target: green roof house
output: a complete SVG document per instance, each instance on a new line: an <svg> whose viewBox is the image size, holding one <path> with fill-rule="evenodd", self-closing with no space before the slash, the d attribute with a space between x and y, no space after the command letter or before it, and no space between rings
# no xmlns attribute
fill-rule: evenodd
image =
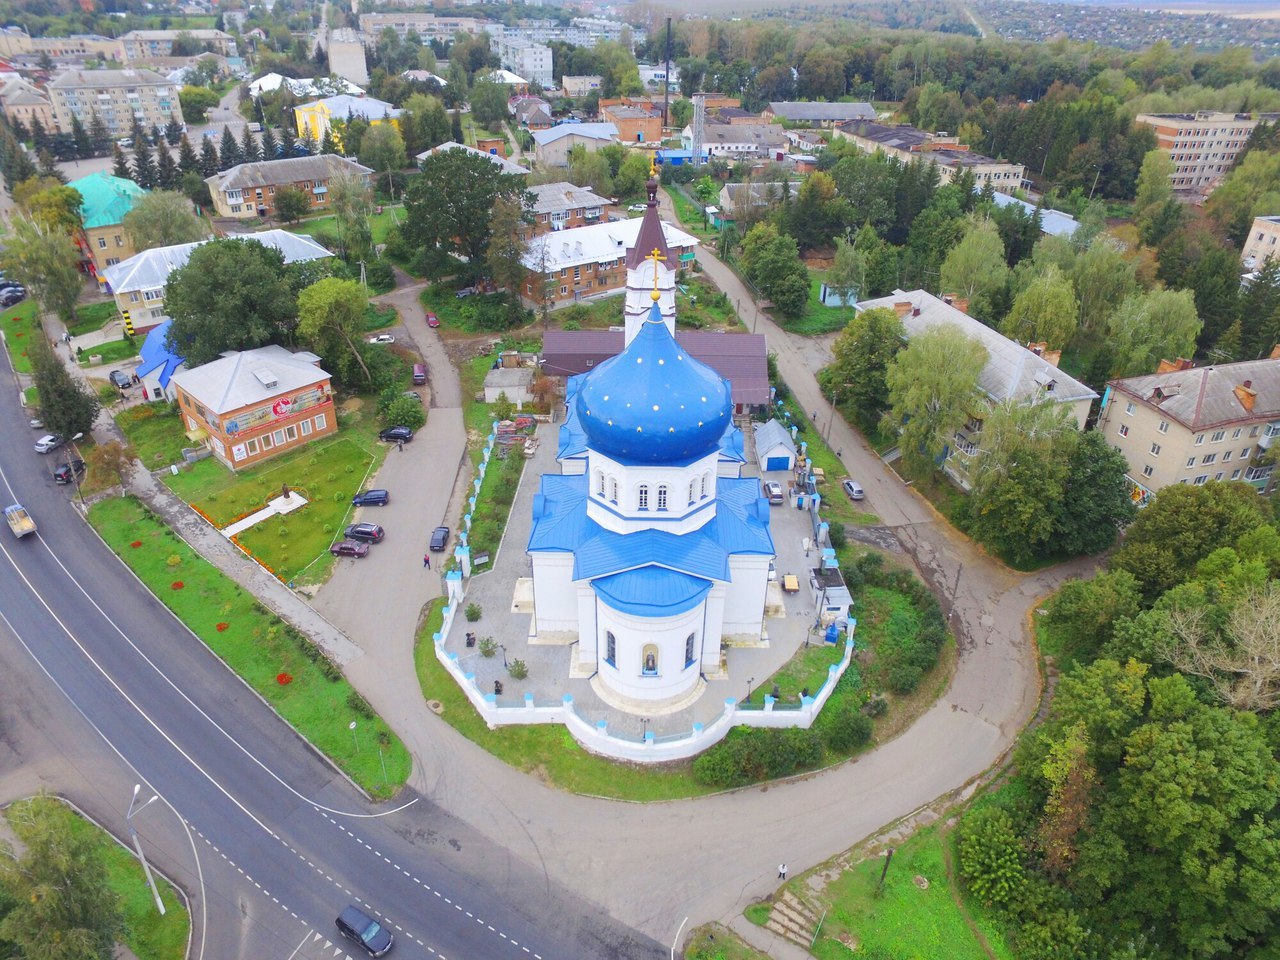
<svg viewBox="0 0 1280 960"><path fill-rule="evenodd" d="M133 256L136 252L122 226L124 217L147 191L130 180L99 172L68 183L83 197L81 212L85 235L81 244L92 264L94 275L100 278L107 267Z"/></svg>

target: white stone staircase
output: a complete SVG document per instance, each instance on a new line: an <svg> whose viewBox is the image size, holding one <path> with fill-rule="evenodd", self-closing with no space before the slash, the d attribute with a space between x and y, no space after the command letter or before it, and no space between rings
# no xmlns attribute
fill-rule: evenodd
<svg viewBox="0 0 1280 960"><path fill-rule="evenodd" d="M819 923L819 918L808 905L804 903L787 889L783 889L775 899L766 928L808 950L814 939Z"/></svg>

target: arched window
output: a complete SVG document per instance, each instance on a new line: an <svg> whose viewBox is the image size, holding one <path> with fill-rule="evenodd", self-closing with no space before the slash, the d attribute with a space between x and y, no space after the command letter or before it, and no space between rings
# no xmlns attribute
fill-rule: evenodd
<svg viewBox="0 0 1280 960"><path fill-rule="evenodd" d="M596 473L596 479L597 495L602 499L605 497L605 478L603 471L597 470Z"/></svg>
<svg viewBox="0 0 1280 960"><path fill-rule="evenodd" d="M616 666L616 639L613 633L606 631L606 645L605 660L611 665Z"/></svg>
<svg viewBox="0 0 1280 960"><path fill-rule="evenodd" d="M701 498L705 499L708 494L708 474L704 474L701 479Z"/></svg>
<svg viewBox="0 0 1280 960"><path fill-rule="evenodd" d="M657 500L656 507L658 511L666 511L668 508L668 487L664 484L660 484L657 488L656 496Z"/></svg>
<svg viewBox="0 0 1280 960"><path fill-rule="evenodd" d="M637 494L637 508L640 510L649 510L649 488L647 484L643 484L638 487Z"/></svg>
<svg viewBox="0 0 1280 960"><path fill-rule="evenodd" d="M641 665L643 676L658 676L658 650L656 645L647 645L643 648Z"/></svg>
<svg viewBox="0 0 1280 960"><path fill-rule="evenodd" d="M686 639L685 644L685 666L688 667L694 663L694 656L695 634L691 632Z"/></svg>
<svg viewBox="0 0 1280 960"><path fill-rule="evenodd" d="M697 479L690 479L688 495L688 504L691 505L695 502L696 496L696 491Z"/></svg>
<svg viewBox="0 0 1280 960"><path fill-rule="evenodd" d="M609 480L610 486L610 499L612 503L617 504L618 500L618 482L616 477L610 476Z"/></svg>

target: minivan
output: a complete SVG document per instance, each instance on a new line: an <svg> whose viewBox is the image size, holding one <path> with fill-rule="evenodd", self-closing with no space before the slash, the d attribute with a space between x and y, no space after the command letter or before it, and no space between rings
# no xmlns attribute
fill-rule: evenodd
<svg viewBox="0 0 1280 960"><path fill-rule="evenodd" d="M412 382L416 385L421 385L427 383L427 372L424 364L414 364L412 374Z"/></svg>
<svg viewBox="0 0 1280 960"><path fill-rule="evenodd" d="M380 958L390 951L394 941L393 935L382 925L356 906L345 907L335 922L338 929L342 935L358 944L373 957Z"/></svg>

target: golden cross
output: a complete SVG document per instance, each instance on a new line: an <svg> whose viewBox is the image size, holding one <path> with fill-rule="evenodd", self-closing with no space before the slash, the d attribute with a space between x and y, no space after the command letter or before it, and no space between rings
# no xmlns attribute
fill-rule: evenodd
<svg viewBox="0 0 1280 960"><path fill-rule="evenodd" d="M661 255L659 248L654 248L651 253L645 259L653 262L654 276L653 278L654 286L651 297L655 302L660 299L660 295L658 289L659 282L658 267L659 262L665 262L667 258Z"/></svg>
<svg viewBox="0 0 1280 960"><path fill-rule="evenodd" d="M650 179L657 179L656 160L656 154L651 156L649 173Z"/></svg>

